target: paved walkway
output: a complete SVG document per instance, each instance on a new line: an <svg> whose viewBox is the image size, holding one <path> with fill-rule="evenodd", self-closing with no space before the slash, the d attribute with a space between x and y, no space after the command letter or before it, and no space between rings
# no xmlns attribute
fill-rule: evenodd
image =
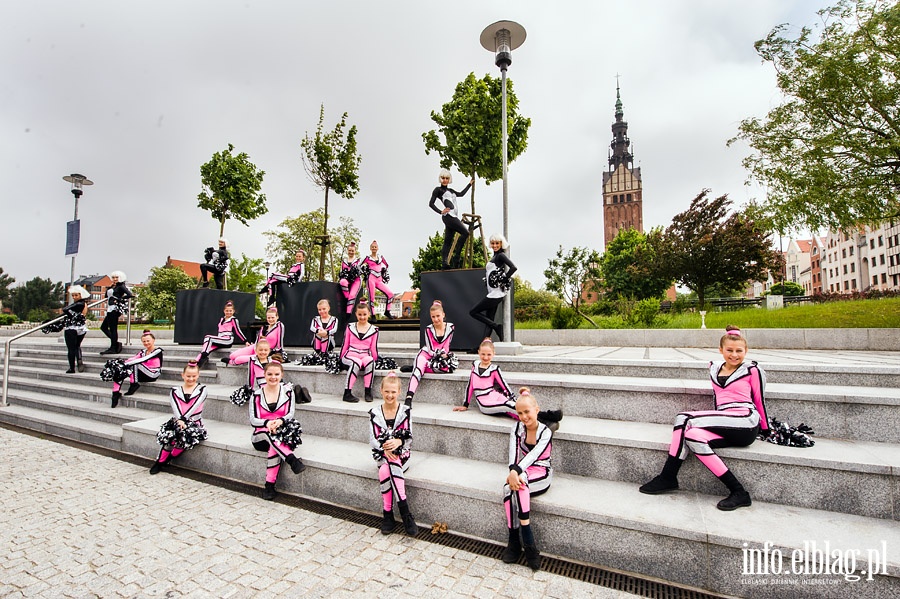
<svg viewBox="0 0 900 599"><path fill-rule="evenodd" d="M0 428L0 482L0 546L6 551L0 560L0 597L330 597L479 597L622 598L635 596L544 572L533 573L524 567L395 534L385 537L376 529L274 503L165 472L152 478L144 467Z"/></svg>

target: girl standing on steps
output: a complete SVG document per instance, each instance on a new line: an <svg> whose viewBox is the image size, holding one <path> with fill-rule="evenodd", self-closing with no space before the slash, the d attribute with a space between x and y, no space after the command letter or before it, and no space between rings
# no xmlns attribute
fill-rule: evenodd
<svg viewBox="0 0 900 599"><path fill-rule="evenodd" d="M518 561L524 548L526 563L535 571L540 569L541 559L530 524L530 499L546 492L552 481L551 453L552 447L552 431L538 420L539 405L526 386L519 389L519 398L515 404L518 421L510 434L509 451L509 473L504 486L504 504L507 520L509 536L508 545L502 556L503 563L514 563Z"/></svg>
<svg viewBox="0 0 900 599"><path fill-rule="evenodd" d="M126 276L124 272L116 270L109 274L112 284L106 291L107 301L107 310L106 315L101 325L101 330L110 340L110 346L107 350L101 351L99 355L118 354L122 352L123 346L118 340L118 325L120 316L127 313L128 307L128 300L134 296L125 284Z"/></svg>
<svg viewBox="0 0 900 599"><path fill-rule="evenodd" d="M419 533L414 517L410 512L406 494L404 474L410 454L411 434L410 407L399 404L398 399L401 392L400 378L392 370L382 379L381 388L383 405L369 410L370 423L369 438L374 460L378 465L379 479L383 505L383 520L380 532L386 535L392 533L396 525L393 513L393 505L396 500L406 533L412 537Z"/></svg>
<svg viewBox="0 0 900 599"><path fill-rule="evenodd" d="M355 305L363 282L360 270L360 260L356 254L357 247L355 242L350 242L347 247L347 258L342 260L339 278L339 283L343 294L346 300L346 313L348 317L352 312Z"/></svg>
<svg viewBox="0 0 900 599"><path fill-rule="evenodd" d="M769 432L768 419L764 401L765 374L755 361L745 361L748 345L739 328L729 324L720 340L719 350L725 360L710 363L709 373L714 395L715 410L680 412L676 418L667 460L661 473L639 488L640 492L647 494L660 494L678 489L677 473L690 451L730 490L728 497L718 502L717 508L726 512L751 505L751 496L715 452L713 448L728 447L743 447L751 445L761 430L766 436Z"/></svg>
<svg viewBox="0 0 900 599"><path fill-rule="evenodd" d="M251 440L253 447L259 451L267 451L267 468L262 499L273 500L277 495L275 485L282 462L287 462L296 475L305 470L305 464L292 452L299 441L299 427L294 419L295 404L293 386L289 383L282 383L283 369L281 362L271 361L265 367L265 384L256 388L253 397L249 403L250 423L254 428ZM295 426L297 430L295 442L286 441L283 437L284 429Z"/></svg>
<svg viewBox="0 0 900 599"><path fill-rule="evenodd" d="M371 387L374 376L374 369L375 363L378 358L378 328L369 322L370 312L367 304L360 302L356 308L356 322L347 325L340 354L340 361L349 367L346 386L343 397L344 402L356 403L360 400L352 394L352 388L358 377L362 374L364 385L364 397L366 402L373 402L373 397Z"/></svg>
<svg viewBox="0 0 900 599"><path fill-rule="evenodd" d="M257 338L257 344L262 340L267 340L270 350L270 354L272 358L283 362L284 354L284 342L285 328L283 323L279 320L278 311L275 306L270 306L266 311L266 324L259 330ZM251 356L255 353L255 349L252 344L231 353L228 357L223 357L222 361L225 365L243 363L236 360L243 356Z"/></svg>
<svg viewBox="0 0 900 599"><path fill-rule="evenodd" d="M420 383L422 377L425 373L444 372L452 372L451 368L437 370L431 365L436 358L450 360L452 353L450 348L454 330L454 324L444 321L445 314L441 300L435 300L429 310L432 323L425 329L425 345L421 348L416 357L413 366L405 366L401 368L401 372L412 372L409 382L405 402L410 406Z"/></svg>
<svg viewBox="0 0 900 599"><path fill-rule="evenodd" d="M155 346L155 337L151 331L144 329L140 340L144 348L132 357L125 360L123 364L131 370L127 379L130 384L124 395L131 396L141 387L140 383L156 381L160 377L163 360L163 350ZM121 390L121 382L113 381L113 389L111 407L116 408L122 396Z"/></svg>
<svg viewBox="0 0 900 599"><path fill-rule="evenodd" d="M67 374L75 373L77 367L79 373L85 370L82 356L81 345L87 332L87 327L85 317L87 310L85 298L90 297L89 292L80 285L69 286L68 291L73 301L62 309L65 316L64 338L67 349L68 369Z"/></svg>
<svg viewBox="0 0 900 599"><path fill-rule="evenodd" d="M230 348L234 343L235 337L246 345L250 345L241 330L239 321L234 315L235 311L233 301L229 300L225 304L223 311L225 315L220 320L217 326L217 333L213 335L205 335L201 350L196 359L201 369L208 361L209 356L214 350L225 348Z"/></svg>
<svg viewBox="0 0 900 599"><path fill-rule="evenodd" d="M492 363L494 355L494 342L489 338L485 338L479 346L478 353L479 359L474 361L466 391L465 403L461 406L454 406L453 411L467 411L470 403L474 399L481 412L488 415L505 415L517 420L515 396L509 388L502 375L498 366ZM559 423L563 416L562 410L545 410L538 413L537 417L539 421L545 424L554 432L558 429Z"/></svg>
<svg viewBox="0 0 900 599"><path fill-rule="evenodd" d="M205 385L198 384L199 368L195 360L191 360L183 369L182 376L183 384L172 388L170 395L170 400L174 421L179 430L183 431L192 423L202 430L202 413L207 395L207 389ZM167 442L162 447L156 461L148 472L154 476L173 459L179 456L186 448L181 446L176 442Z"/></svg>
<svg viewBox="0 0 900 599"><path fill-rule="evenodd" d="M389 279L388 269L389 265L383 256L378 255L378 251L379 247L377 241L373 240L370 246L371 255L366 257L362 263L366 268L364 270L368 273L366 279L367 294L370 307L373 314L375 310L375 296L376 290L381 291L386 296L386 307L384 315L388 320L394 318L390 311L394 297L394 293L387 286Z"/></svg>

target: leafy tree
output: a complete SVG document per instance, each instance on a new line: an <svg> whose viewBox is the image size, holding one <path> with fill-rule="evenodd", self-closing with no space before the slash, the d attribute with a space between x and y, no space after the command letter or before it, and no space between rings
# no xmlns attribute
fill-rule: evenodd
<svg viewBox="0 0 900 599"><path fill-rule="evenodd" d="M176 291L196 288L197 280L189 276L179 267L152 267L146 286L135 288L135 313L153 320L166 320L174 323L176 302Z"/></svg>
<svg viewBox="0 0 900 599"><path fill-rule="evenodd" d="M840 0L834 6L818 11L824 22L820 31L804 27L795 38L785 37L789 26L780 24L754 46L764 61L772 64L777 74L777 84L785 98L783 103L770 111L765 119L751 118L742 121L738 135L728 142L746 140L755 152L743 161L751 176L768 189L764 210L778 232L801 226L810 229L847 229L862 223L875 225L900 215L900 35L900 4L878 0Z"/></svg>
<svg viewBox="0 0 900 599"><path fill-rule="evenodd" d="M3 268L0 266L0 305L10 297L10 292L9 288L11 284L15 282L15 278L10 276L4 272Z"/></svg>
<svg viewBox="0 0 900 599"><path fill-rule="evenodd" d="M514 275L515 303L515 313L517 321L532 320L547 320L561 304L560 298L547 290L536 290L529 281L523 279L517 275Z"/></svg>
<svg viewBox="0 0 900 599"><path fill-rule="evenodd" d="M741 212L728 213L731 202L725 194L714 199L708 198L709 190L705 188L691 203L689 209L673 217L672 224L664 231L661 248L672 277L683 285L697 293L699 304L703 306L707 292L716 285L726 288L739 288L749 281L764 279L768 270L780 268L782 257L772 246L769 236L756 221Z"/></svg>
<svg viewBox="0 0 900 599"><path fill-rule="evenodd" d="M34 322L46 319L63 305L65 294L65 285L61 282L53 282L49 279L44 279L36 277L10 290L10 301L12 311L21 319Z"/></svg>
<svg viewBox="0 0 900 599"><path fill-rule="evenodd" d="M273 271L286 272L294 262L296 250L303 247L307 252L307 265L324 262L326 267L324 280L337 280L343 250L351 241L359 244L361 233L352 218L341 217L339 226L334 229L330 235L331 244L327 249L323 246L314 244L325 222L325 211L321 208L282 221L275 230L263 232L268 239L266 251L268 257L274 260Z"/></svg>
<svg viewBox="0 0 900 599"><path fill-rule="evenodd" d="M441 270L442 266L442 261L441 252L443 241L443 232L439 231L429 238L425 246L419 248L418 256L412 260L412 267L409 275L411 283L414 289L421 289L421 272ZM473 268L479 268L484 267L485 262L483 253L476 253L473 257ZM479 244L483 243L480 237L475 242Z"/></svg>
<svg viewBox="0 0 900 599"><path fill-rule="evenodd" d="M230 260L227 279L231 290L257 294L255 313L259 316L264 316L265 308L257 295L265 280L265 268L262 258L251 259L242 253L240 259L234 259Z"/></svg>
<svg viewBox="0 0 900 599"><path fill-rule="evenodd" d="M351 200L359 190L358 171L361 159L357 151L356 133L358 128L354 125L344 134L347 123L348 113L344 112L340 121L332 131L323 133L324 103L320 108L320 116L315 136L311 139L308 132L301 142L303 167L309 179L319 188L325 191L325 199L320 239L315 242L322 247L323 251L319 253L319 280L325 280L327 247L339 241L329 238L328 225L328 204L330 191Z"/></svg>
<svg viewBox="0 0 900 599"><path fill-rule="evenodd" d="M662 232L660 228L653 229L646 235L632 228L621 230L609 244L601 260L600 267L607 293L613 298L625 297L640 300L651 298L658 298L672 285L672 278L666 271L660 251Z"/></svg>
<svg viewBox="0 0 900 599"><path fill-rule="evenodd" d="M766 292L766 295L802 296L806 293L803 287L797 283L790 281L786 281L782 282L776 283Z"/></svg>
<svg viewBox="0 0 900 599"><path fill-rule="evenodd" d="M235 147L229 143L227 149L213 155L210 161L200 167L203 190L198 196L198 207L208 211L220 224L219 236L223 235L225 221L229 218L234 218L249 227L247 222L267 213L266 198L260 191L265 172L258 169L250 160L246 153L231 155Z"/></svg>
<svg viewBox="0 0 900 599"><path fill-rule="evenodd" d="M560 245L555 257L548 260L549 266L544 272L546 280L546 289L556 294L566 301L576 313L597 328L598 324L585 313L582 306L586 292L590 289L602 288L600 265L600 256L598 252L584 247L575 247L566 253Z"/></svg>

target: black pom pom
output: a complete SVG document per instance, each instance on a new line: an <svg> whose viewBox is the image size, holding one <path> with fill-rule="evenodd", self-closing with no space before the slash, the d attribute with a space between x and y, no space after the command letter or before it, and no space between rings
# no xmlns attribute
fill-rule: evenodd
<svg viewBox="0 0 900 599"><path fill-rule="evenodd" d="M389 357L379 356L374 365L374 369L379 370L394 370L398 369L398 365L395 359Z"/></svg>
<svg viewBox="0 0 900 599"><path fill-rule="evenodd" d="M300 423L296 419L290 418L286 418L283 423L272 435L272 438L283 443L293 450L302 443L301 437L302 431Z"/></svg>
<svg viewBox="0 0 900 599"><path fill-rule="evenodd" d="M232 403L238 406L246 405L252 396L252 389L248 385L244 385L233 392L230 397Z"/></svg>
<svg viewBox="0 0 900 599"><path fill-rule="evenodd" d="M436 372L451 373L457 369L459 361L457 357L452 352L450 353L436 352L429 362L430 368Z"/></svg>
<svg viewBox="0 0 900 599"><path fill-rule="evenodd" d="M504 273L499 270L493 270L488 277L488 285L493 288L498 288L504 291L508 291L510 287L510 279Z"/></svg>
<svg viewBox="0 0 900 599"><path fill-rule="evenodd" d="M125 365L125 361L120 358L115 358L107 361L100 373L100 377L103 381L120 383L124 382L132 373L133 367Z"/></svg>
<svg viewBox="0 0 900 599"><path fill-rule="evenodd" d="M325 367L325 371L330 374L340 374L342 369L342 365L338 355L332 352L326 355Z"/></svg>

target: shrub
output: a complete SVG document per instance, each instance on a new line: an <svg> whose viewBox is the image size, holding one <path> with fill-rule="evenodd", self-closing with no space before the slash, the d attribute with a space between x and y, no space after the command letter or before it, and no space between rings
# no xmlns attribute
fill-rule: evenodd
<svg viewBox="0 0 900 599"><path fill-rule="evenodd" d="M655 298L649 298L641 300L636 304L632 313L632 321L639 323L648 328L652 327L659 316L661 308L660 300Z"/></svg>
<svg viewBox="0 0 900 599"><path fill-rule="evenodd" d="M582 318L573 308L562 306L558 306L551 317L551 326L555 329L576 329L581 325Z"/></svg>
<svg viewBox="0 0 900 599"><path fill-rule="evenodd" d="M12 314L0 314L0 326L6 326L11 325L17 322L18 320L16 316Z"/></svg>

